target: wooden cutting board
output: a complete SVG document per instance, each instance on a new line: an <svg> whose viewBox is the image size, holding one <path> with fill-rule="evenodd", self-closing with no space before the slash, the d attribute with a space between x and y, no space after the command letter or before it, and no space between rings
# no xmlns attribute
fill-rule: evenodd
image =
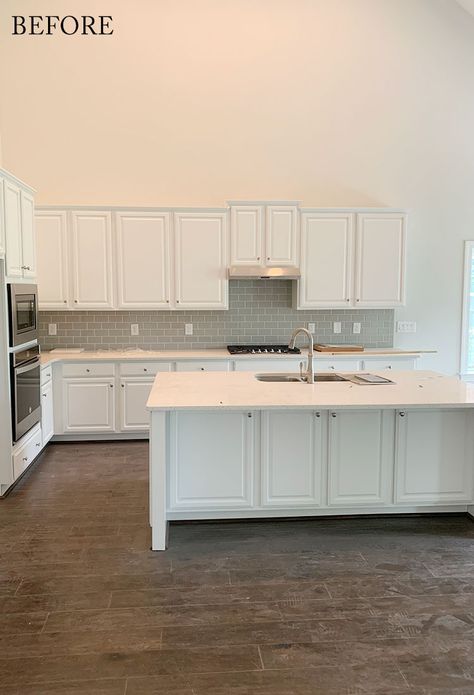
<svg viewBox="0 0 474 695"><path fill-rule="evenodd" d="M334 345L328 344L314 344L314 350L320 352L342 352L364 352L364 347L360 345L344 345L338 344Z"/></svg>

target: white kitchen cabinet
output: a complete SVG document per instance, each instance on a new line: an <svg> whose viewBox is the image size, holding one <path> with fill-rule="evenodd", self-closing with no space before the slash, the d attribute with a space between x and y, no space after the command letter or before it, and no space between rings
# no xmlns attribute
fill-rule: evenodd
<svg viewBox="0 0 474 695"><path fill-rule="evenodd" d="M23 278L22 245L21 204L21 188L8 180L4 180L4 210L5 232L6 254L6 274L8 278Z"/></svg>
<svg viewBox="0 0 474 695"><path fill-rule="evenodd" d="M391 496L391 482L393 469L394 411L368 410L338 410L329 413L328 483L329 506L340 506L351 507L389 504Z"/></svg>
<svg viewBox="0 0 474 695"><path fill-rule="evenodd" d="M44 210L36 212L35 220L37 244L37 258L39 310L62 310L71 308L69 278L69 263L67 221L67 213L63 211L49 211Z"/></svg>
<svg viewBox="0 0 474 695"><path fill-rule="evenodd" d="M51 379L41 386L41 423L43 439L43 445L44 447L54 434L54 418L53 395L52 381Z"/></svg>
<svg viewBox="0 0 474 695"><path fill-rule="evenodd" d="M170 274L170 234L169 213L117 212L116 217L117 275L118 309L169 309L171 301Z"/></svg>
<svg viewBox="0 0 474 695"><path fill-rule="evenodd" d="M4 185L2 180L0 178L0 257L4 257L5 253L5 230L4 207Z"/></svg>
<svg viewBox="0 0 474 695"><path fill-rule="evenodd" d="M300 363L303 362L303 369L306 369L307 361L306 355L301 354L300 359L268 358L252 358L235 360L234 365L235 371L247 371L263 373L284 372L292 372L299 373L300 369Z"/></svg>
<svg viewBox="0 0 474 695"><path fill-rule="evenodd" d="M34 219L34 197L28 192L21 190L21 236L22 262L23 278L36 278L37 273L36 252L35 226Z"/></svg>
<svg viewBox="0 0 474 695"><path fill-rule="evenodd" d="M335 214L315 212L313 213L303 213L301 219L301 278L299 282L299 308L347 307L351 305L353 292L353 261L354 245L353 214Z"/></svg>
<svg viewBox="0 0 474 695"><path fill-rule="evenodd" d="M325 437L327 418L327 413L308 411L284 411L275 410L262 412L261 435L262 507L319 507L323 502L326 442Z"/></svg>
<svg viewBox="0 0 474 695"><path fill-rule="evenodd" d="M71 252L72 256L71 263L72 270L73 304L74 308L82 310L101 310L114 308L113 265L113 253L111 223L111 216L110 212L85 211L72 211L71 216L71 229L72 235Z"/></svg>
<svg viewBox="0 0 474 695"><path fill-rule="evenodd" d="M175 287L176 309L228 309L228 280L227 276L228 260L227 217L226 213L176 212L174 216Z"/></svg>
<svg viewBox="0 0 474 695"><path fill-rule="evenodd" d="M38 424L27 433L13 448L12 453L13 480L17 480L26 470L37 457L40 453L42 449L42 434L41 425Z"/></svg>
<svg viewBox="0 0 474 695"><path fill-rule="evenodd" d="M221 412L211 411L183 411L172 414L170 418L170 509L204 510L209 509L250 508L253 503L254 443L254 414L250 412L230 411Z"/></svg>
<svg viewBox="0 0 474 695"><path fill-rule="evenodd" d="M265 260L263 246L264 237L263 232L264 207L259 205L233 205L231 208L231 265L259 265L264 264Z"/></svg>
<svg viewBox="0 0 474 695"><path fill-rule="evenodd" d="M154 378L122 377L120 381L120 430L124 432L131 431L148 431L150 416L146 408L146 404L152 387L154 382Z"/></svg>
<svg viewBox="0 0 474 695"><path fill-rule="evenodd" d="M278 266L296 266L298 255L298 210L297 206L289 205L268 205L266 208L266 228L265 233L266 255L266 264Z"/></svg>
<svg viewBox="0 0 474 695"><path fill-rule="evenodd" d="M358 307L390 307L403 305L405 301L405 266L406 244L406 215L393 213L362 213L357 215L357 239L355 301Z"/></svg>
<svg viewBox="0 0 474 695"><path fill-rule="evenodd" d="M186 371L190 372L199 371L229 371L230 362L227 360L188 360L184 361L180 361L176 363L176 371Z"/></svg>
<svg viewBox="0 0 474 695"><path fill-rule="evenodd" d="M473 468L474 454L473 445L474 427L473 412L469 410L445 409L416 409L397 412L396 445L396 503L409 505L442 502L473 502Z"/></svg>
<svg viewBox="0 0 474 695"><path fill-rule="evenodd" d="M72 433L76 432L95 433L114 432L116 428L115 419L115 378L85 377L87 378L63 378L62 386L63 428L63 433Z"/></svg>

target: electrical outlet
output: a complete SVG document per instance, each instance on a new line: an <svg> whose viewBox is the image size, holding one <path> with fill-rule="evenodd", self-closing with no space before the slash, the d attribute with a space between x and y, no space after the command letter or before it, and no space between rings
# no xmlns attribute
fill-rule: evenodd
<svg viewBox="0 0 474 695"><path fill-rule="evenodd" d="M359 322L354 322L353 325L353 334L360 334L361 332L361 323Z"/></svg>
<svg viewBox="0 0 474 695"><path fill-rule="evenodd" d="M185 335L188 336L192 336L193 334L193 325L192 323L189 323L185 324Z"/></svg>
<svg viewBox="0 0 474 695"><path fill-rule="evenodd" d="M341 322L334 322L333 325L333 333L336 334L340 334L342 331L342 326Z"/></svg>
<svg viewBox="0 0 474 695"><path fill-rule="evenodd" d="M131 335L134 336L138 336L139 334L139 325L137 324L131 324Z"/></svg>
<svg viewBox="0 0 474 695"><path fill-rule="evenodd" d="M48 335L53 336L57 335L57 324L53 323L49 323L51 324L48 324Z"/></svg>
<svg viewBox="0 0 474 695"><path fill-rule="evenodd" d="M410 321L398 321L397 324L397 332L400 333L416 333L417 327L417 326L416 322Z"/></svg>
<svg viewBox="0 0 474 695"><path fill-rule="evenodd" d="M308 331L312 334L316 333L315 332L315 323L311 322L308 322L307 327Z"/></svg>

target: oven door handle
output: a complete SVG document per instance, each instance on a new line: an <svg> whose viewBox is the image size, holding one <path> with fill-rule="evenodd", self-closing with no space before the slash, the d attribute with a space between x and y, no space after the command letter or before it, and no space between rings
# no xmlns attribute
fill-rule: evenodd
<svg viewBox="0 0 474 695"><path fill-rule="evenodd" d="M21 374L36 368L40 365L40 360L38 359L34 359L36 360L30 362L25 365L19 366L14 368L15 374Z"/></svg>

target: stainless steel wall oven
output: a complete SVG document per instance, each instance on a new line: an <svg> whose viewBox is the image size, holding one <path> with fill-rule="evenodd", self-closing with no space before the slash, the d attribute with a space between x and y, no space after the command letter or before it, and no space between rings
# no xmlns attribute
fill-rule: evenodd
<svg viewBox="0 0 474 695"><path fill-rule="evenodd" d="M41 419L40 388L40 349L38 344L12 352L10 356L11 376L12 435L13 442L17 441Z"/></svg>

